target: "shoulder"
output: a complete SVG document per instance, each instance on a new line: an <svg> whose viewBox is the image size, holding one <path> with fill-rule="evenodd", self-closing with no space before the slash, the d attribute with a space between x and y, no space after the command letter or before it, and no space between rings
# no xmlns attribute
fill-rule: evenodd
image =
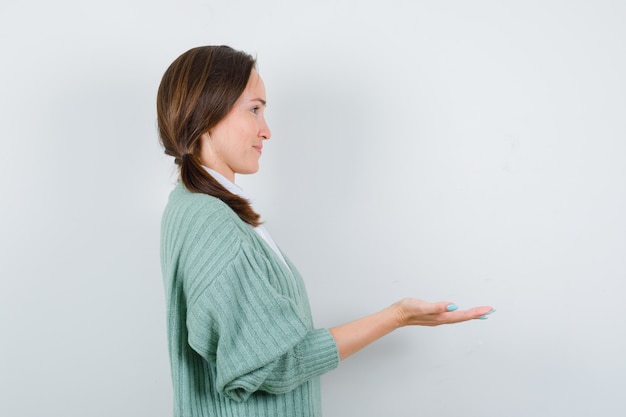
<svg viewBox="0 0 626 417"><path fill-rule="evenodd" d="M168 201L163 214L163 221L174 221L178 223L191 223L204 222L208 220L220 223L228 223L234 226L239 218L224 202L217 198L206 194L190 192L179 182L170 194Z"/></svg>
<svg viewBox="0 0 626 417"><path fill-rule="evenodd" d="M201 193L195 193L188 190L185 187L182 183L178 182L173 190L171 191L166 208L166 212L171 211L190 210L213 211L219 214L226 215L227 211L230 210L228 206L219 199L209 195Z"/></svg>
<svg viewBox="0 0 626 417"><path fill-rule="evenodd" d="M245 228L247 225L223 202L219 199L205 194L190 192L179 182L170 194L168 202L163 213L162 222L162 236L165 241L173 240L182 245L191 244L191 248L198 247L199 239L203 241L208 240L223 247L228 247L232 250L232 246L246 234Z"/></svg>

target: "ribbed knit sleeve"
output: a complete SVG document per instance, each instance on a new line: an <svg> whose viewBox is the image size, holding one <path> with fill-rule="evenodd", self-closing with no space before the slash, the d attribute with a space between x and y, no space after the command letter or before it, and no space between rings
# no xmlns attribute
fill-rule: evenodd
<svg viewBox="0 0 626 417"><path fill-rule="evenodd" d="M319 375L337 366L338 358L335 342L327 329L313 330L309 321L295 302L272 286L266 277L266 269L243 247L223 273L205 289L199 297L191 304L187 318L187 326L189 333L189 343L204 359L216 361L217 376L216 385L218 392L237 401L243 401L253 392L260 390L275 394L288 392L312 377Z"/></svg>
<svg viewBox="0 0 626 417"><path fill-rule="evenodd" d="M175 239L181 247L176 264L176 275L182 289L185 311L185 332L188 345L215 370L214 380L209 383L219 394L236 402L246 401L251 395L259 391L277 395L289 392L314 377L335 368L339 361L336 344L328 329L313 329L305 290L298 276L294 276L284 264L272 255L271 250L265 251L253 230L243 223L226 207L207 205L185 210L184 222L171 227L172 233L183 234L185 238Z"/></svg>

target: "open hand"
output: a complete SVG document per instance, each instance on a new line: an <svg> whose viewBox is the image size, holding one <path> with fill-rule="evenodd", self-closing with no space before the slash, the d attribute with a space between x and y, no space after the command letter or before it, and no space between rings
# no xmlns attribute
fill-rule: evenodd
<svg viewBox="0 0 626 417"><path fill-rule="evenodd" d="M455 303L447 302L437 302L433 303L418 299L410 298L406 298L399 301L392 306L396 309L399 323L399 327L416 325L429 326L436 326L446 324L457 323L474 319L486 319L488 314L492 314L495 310L489 306L482 306L464 310L459 310Z"/></svg>

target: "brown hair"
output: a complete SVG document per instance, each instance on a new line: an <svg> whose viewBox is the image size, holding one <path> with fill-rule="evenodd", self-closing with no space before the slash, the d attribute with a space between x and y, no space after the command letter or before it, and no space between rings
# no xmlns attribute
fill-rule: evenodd
<svg viewBox="0 0 626 417"><path fill-rule="evenodd" d="M260 224L260 217L252 208L247 200L229 192L202 167L199 158L201 136L212 128L228 114L245 89L252 70L256 63L254 58L248 54L233 49L227 46L204 46L191 49L180 56L171 64L164 74L159 87L157 97L157 107L158 125L160 140L166 154L174 157L179 169L181 182L191 192L207 194L218 198L228 205L243 221L255 227Z"/></svg>

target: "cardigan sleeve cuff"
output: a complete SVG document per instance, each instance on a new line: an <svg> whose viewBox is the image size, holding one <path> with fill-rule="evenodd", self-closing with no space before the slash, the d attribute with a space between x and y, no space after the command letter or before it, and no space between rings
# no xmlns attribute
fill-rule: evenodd
<svg viewBox="0 0 626 417"><path fill-rule="evenodd" d="M239 378L226 385L224 392L228 397L237 401L243 401L253 392L259 390L274 394L285 394L311 379L331 370L337 367L339 363L339 353L334 339L328 329L316 329L310 331L296 346L273 363Z"/></svg>

